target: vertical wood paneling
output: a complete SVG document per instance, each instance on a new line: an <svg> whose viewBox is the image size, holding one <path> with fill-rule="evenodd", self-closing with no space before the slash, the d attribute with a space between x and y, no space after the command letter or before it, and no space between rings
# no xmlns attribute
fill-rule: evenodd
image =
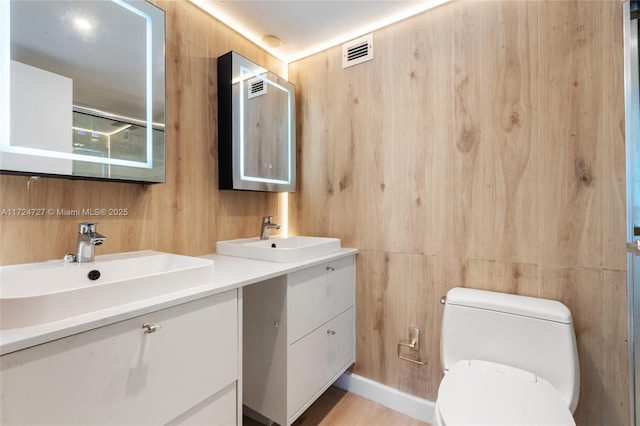
<svg viewBox="0 0 640 426"><path fill-rule="evenodd" d="M606 75L602 61L602 27L600 23L604 2L590 2L587 8L576 2L547 2L540 10L540 56L539 63L540 83L541 123L539 149L541 164L539 200L542 219L540 230L540 257L544 264L601 268L603 261L602 253L603 245L602 192L605 183L602 174L601 137L605 105L602 96L602 87Z"/></svg>
<svg viewBox="0 0 640 426"><path fill-rule="evenodd" d="M423 255L364 251L358 253L356 294L357 300L357 362L353 371L404 391L426 398L435 393L442 373L440 364L439 353L434 357L433 349L439 347L442 307L439 299L460 280L458 265L454 259ZM399 339L407 341L409 336L409 327L418 327L421 332L420 351L403 350L404 356L428 362L424 367L401 360L397 357L397 344Z"/></svg>
<svg viewBox="0 0 640 426"><path fill-rule="evenodd" d="M537 200L530 195L537 190L538 166L536 147L538 120L537 98L538 82L535 61L537 54L537 4L530 2L461 2L456 5L455 62L455 126L456 168L455 173L457 198L455 238L464 255L479 258L531 261L535 259L538 228L537 215Z"/></svg>
<svg viewBox="0 0 640 426"><path fill-rule="evenodd" d="M300 191L291 198L303 197L304 201L294 203L299 214L292 216L292 228L295 229L296 216L305 218L306 232L341 234L346 245L355 240L360 248L378 249L384 247L393 252L443 253L455 251L454 242L449 238L453 232L453 199L448 195L454 191L452 178L453 160L452 148L443 142L451 137L452 93L452 40L449 36L453 28L453 17L437 10L431 15L425 15L423 25L411 27L409 35L402 27L391 27L374 35L378 60L342 70L340 48L335 48L304 61L303 73L308 75L310 69L315 70L310 78L296 77L300 63L290 64L290 78L299 85L298 111L302 114L298 131L306 140L300 144ZM375 61L384 61L389 67L378 67ZM343 209L345 203L352 205L351 209ZM381 232L381 226L394 232Z"/></svg>
<svg viewBox="0 0 640 426"><path fill-rule="evenodd" d="M223 191L217 190L217 57L232 49L281 75L284 65L187 1L158 0L153 2L166 11L166 183L154 185L83 181L42 178L32 181L27 190L28 177L0 176L0 209L25 208L81 209L86 208L128 208L129 214L124 217L99 217L99 231L107 236L107 241L95 251L99 254L145 249L151 249L191 255L201 255L214 252L216 240L254 236L258 234L261 216L269 214L279 217L277 194ZM54 215L35 218L1 216L0 221L0 264L26 263L59 258L75 249L77 223L95 218L78 216L68 217Z"/></svg>
<svg viewBox="0 0 640 426"><path fill-rule="evenodd" d="M625 137L624 104L620 101L624 96L624 74L622 70L614 72L609 72L604 76L606 84L602 85L603 101L606 106L603 111L603 132L600 146L602 150L602 174L604 183L603 198L603 268L614 270L626 270L626 223L619 219L626 215ZM611 22L619 22L622 15L623 3L618 3L604 8L600 20L602 27L607 29L602 32L603 39L602 64L616 64L624 54L623 33L623 25L607 25Z"/></svg>
<svg viewBox="0 0 640 426"><path fill-rule="evenodd" d="M290 78L298 87L299 192L290 198L292 230L296 233L336 236L346 245L360 248L357 265L357 373L433 401L442 375L439 356L441 316L440 296L455 285L562 300L573 311L581 360L582 382L576 421L580 425L628 424L624 234L624 174L622 16L620 2L528 1L456 1L374 33L375 60L344 70L340 68L340 48L330 49L290 65ZM395 347L413 324L423 329L421 355L428 363L423 368L398 360Z"/></svg>
<svg viewBox="0 0 640 426"><path fill-rule="evenodd" d="M581 372L581 387L580 402L575 416L577 424L629 424L628 402L628 363L626 355L627 346L626 287L626 273L622 271L597 270L584 268L572 269L562 269L551 267L544 267L541 272L541 292L548 298L559 300L566 304L572 312L578 343Z"/></svg>
<svg viewBox="0 0 640 426"><path fill-rule="evenodd" d="M604 338L603 343L603 351L606 361L600 365L600 370L603 381L603 412L606 417L605 424L629 424L629 366L628 357L624 355L628 350L628 336L627 332L628 320L626 314L627 299L626 284L626 271L613 271L604 269L604 274L602 306L603 304L603 317L602 321Z"/></svg>
<svg viewBox="0 0 640 426"><path fill-rule="evenodd" d="M580 364L580 378L581 384L579 405L574 416L577 424L588 424L601 425L608 424L603 405L604 385L603 368L608 357L603 345L606 329L603 323L604 307L602 303L594 303L602 301L604 284L602 271L586 269L561 269L549 267L541 269L541 289L545 297L563 302L571 310L578 342L578 349Z"/></svg>
<svg viewBox="0 0 640 426"><path fill-rule="evenodd" d="M621 2L457 1L375 32L375 60L342 70L340 48L334 48L289 65L290 80L297 84L299 191L289 197L291 233L341 237L344 245L360 248L357 265L357 373L433 401L441 378L439 351L441 316L440 296L456 285L558 299L567 304L573 313L581 358L582 386L576 421L580 425L628 424L624 226L624 171ZM195 255L214 252L216 240L255 235L262 214L279 214L276 195L217 190L217 114L215 58L232 49L276 71L283 65L186 1L156 1L167 13L167 183L153 186L46 179L32 180L28 191L26 177L0 176L0 208L130 208L129 217L103 219L99 229L110 238L97 252L101 253L149 248ZM0 217L0 264L10 264L58 258L73 250L78 217L17 218ZM413 324L423 330L421 355L428 363L422 368L396 359L396 344Z"/></svg>

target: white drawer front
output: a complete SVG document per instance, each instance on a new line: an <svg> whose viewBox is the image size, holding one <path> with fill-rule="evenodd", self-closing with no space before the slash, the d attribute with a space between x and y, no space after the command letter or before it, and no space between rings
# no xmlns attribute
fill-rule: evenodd
<svg viewBox="0 0 640 426"><path fill-rule="evenodd" d="M217 426L226 426L237 425L237 411L236 407L237 399L237 382L233 383L201 403L191 409L187 412L167 424L167 426L202 426L206 425Z"/></svg>
<svg viewBox="0 0 640 426"><path fill-rule="evenodd" d="M287 406L287 413L289 419L318 397L322 389L329 385L338 373L354 362L354 309L352 308L323 325L307 336L290 346L289 350Z"/></svg>
<svg viewBox="0 0 640 426"><path fill-rule="evenodd" d="M288 276L287 312L288 316L288 344L295 342L332 318L353 306L355 294L354 283L354 256L349 256L318 266L293 273Z"/></svg>
<svg viewBox="0 0 640 426"><path fill-rule="evenodd" d="M29 423L52 424L164 424L193 407L237 379L237 292L234 290L125 321L6 355L1 357L2 391L2 424L25 424ZM157 331L145 335L142 326L145 322L158 326Z"/></svg>

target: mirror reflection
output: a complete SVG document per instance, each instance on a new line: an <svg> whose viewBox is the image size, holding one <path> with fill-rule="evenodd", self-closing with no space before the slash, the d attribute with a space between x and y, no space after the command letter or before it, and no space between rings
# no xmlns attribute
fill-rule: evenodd
<svg viewBox="0 0 640 426"><path fill-rule="evenodd" d="M155 182L164 182L164 125L165 117L164 32L164 11L143 0L100 0L96 1L46 0L26 1L0 1L0 72L2 117L11 117L0 122L0 169L4 172Z"/></svg>

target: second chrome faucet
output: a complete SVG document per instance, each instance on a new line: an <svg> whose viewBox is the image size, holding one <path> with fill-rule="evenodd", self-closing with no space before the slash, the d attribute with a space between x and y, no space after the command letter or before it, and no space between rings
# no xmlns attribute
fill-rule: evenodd
<svg viewBox="0 0 640 426"><path fill-rule="evenodd" d="M272 216L264 216L262 219L261 227L260 240L268 240L269 238L269 234L271 229L280 229L280 225L272 223Z"/></svg>

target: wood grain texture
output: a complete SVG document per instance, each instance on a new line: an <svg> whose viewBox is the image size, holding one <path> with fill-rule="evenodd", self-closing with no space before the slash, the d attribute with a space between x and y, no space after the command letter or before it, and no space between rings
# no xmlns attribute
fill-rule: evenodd
<svg viewBox="0 0 640 426"><path fill-rule="evenodd" d="M439 348L441 317L440 297L453 285L489 289L561 300L573 311L581 360L581 395L576 417L578 425L628 424L624 231L625 227L622 25L622 3L615 1L457 1L375 32L375 60L343 70L339 46L289 65L290 80L297 85L298 192L289 197L290 233L342 237L343 245L360 248L357 264L357 374L435 401L441 376ZM99 230L109 237L98 254L146 248L195 255L214 252L216 240L254 236L262 214L280 215L277 195L217 190L217 116L215 58L231 49L277 72L283 65L186 1L157 1L167 12L167 184L153 185L42 179L30 181L26 177L0 176L0 208L129 208L129 216L103 219ZM74 248L77 223L87 218L54 216L41 218L5 217L0 217L0 264L11 264L59 258ZM406 338L409 326L421 327L423 343L420 354L428 363L421 368L396 359L396 342Z"/></svg>
<svg viewBox="0 0 640 426"><path fill-rule="evenodd" d="M578 343L581 371L581 392L579 405L575 415L577 424L628 424L628 367L627 358L620 355L627 351L627 318L624 314L626 306L626 273L622 271L595 270L583 268L573 269L561 269L550 267L541 268L541 290L546 297L562 301L569 307L572 312Z"/></svg>
<svg viewBox="0 0 640 426"><path fill-rule="evenodd" d="M363 251L358 254L356 278L357 277L356 291L357 361L353 371L406 392L426 398L436 393L442 375L439 352L433 350L439 347L439 331L441 327L442 305L438 302L454 282L459 282L456 259L424 255ZM409 340L409 327L418 327L421 331L420 351L403 350L405 356L428 362L423 367L397 358L397 342Z"/></svg>
<svg viewBox="0 0 640 426"><path fill-rule="evenodd" d="M601 148L603 152L602 176L604 181L603 200L603 268L611 270L626 270L626 225L620 218L626 216L625 133L625 118L624 104L618 100L624 98L624 73L620 70L606 75L603 86L603 101L606 106L603 112L603 130ZM616 63L624 55L623 34L623 25L608 25L608 23L617 21L621 14L620 7L604 7L601 19L601 25L608 29L602 33L603 39L602 62L606 64Z"/></svg>
<svg viewBox="0 0 640 426"><path fill-rule="evenodd" d="M595 2L584 8L576 2L548 2L540 11L540 103L546 107L541 111L542 126L539 143L541 166L539 200L542 220L540 228L540 257L544 264L601 268L603 261L603 226L602 207L604 180L602 174L601 138L605 105L601 94L608 64L602 63L602 33L604 29L600 23L604 2Z"/></svg>
<svg viewBox="0 0 640 426"><path fill-rule="evenodd" d="M538 158L533 141L537 140L538 114L538 83L536 66L537 48L537 2L461 2L456 5L455 50L455 114L453 118L455 125L455 169L453 175L456 196L455 219L455 240L464 256L488 259L510 259L529 262L535 259L537 249L536 240L538 225L536 218L539 205L530 195L536 192L538 181Z"/></svg>
<svg viewBox="0 0 640 426"><path fill-rule="evenodd" d="M215 252L216 240L254 236L258 234L261 215L274 214L276 223L280 215L277 194L249 192L219 191L217 179L217 88L216 58L232 49L281 75L284 65L186 0L176 1L157 0L153 2L166 11L166 184L151 185L42 178L30 182L28 177L0 175L0 209L25 208L79 209L86 208L128 208L129 214L124 217L100 217L99 231L107 236L107 241L95 253L102 254L143 249L151 249L190 255L201 255ZM54 215L43 217L0 217L0 264L15 264L55 259L75 250L77 224L92 217Z"/></svg>
<svg viewBox="0 0 640 426"><path fill-rule="evenodd" d="M298 87L299 192L290 197L292 233L341 237L344 245L357 247L357 362L353 369L359 374L433 401L442 375L439 356L441 317L440 296L455 285L562 300L572 310L577 332L583 378L576 420L581 425L628 424L626 324L624 178L622 3L605 1L456 1L373 33L376 56L373 61L342 70L340 48L333 48L289 65L289 77ZM419 353L428 363L420 368L397 359L397 342L407 338L409 326L420 326L424 345Z"/></svg>

